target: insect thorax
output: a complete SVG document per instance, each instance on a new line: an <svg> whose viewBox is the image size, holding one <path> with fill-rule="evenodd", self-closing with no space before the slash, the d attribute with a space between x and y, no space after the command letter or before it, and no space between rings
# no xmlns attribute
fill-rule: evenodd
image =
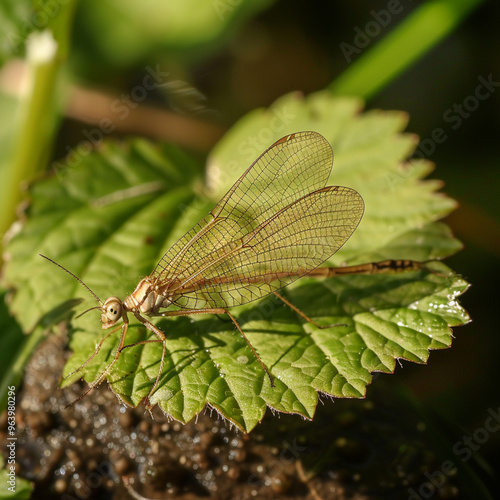
<svg viewBox="0 0 500 500"><path fill-rule="evenodd" d="M170 296L166 296L161 293L155 283L150 281L150 277L146 277L140 281L135 290L128 296L124 299L123 304L126 310L139 312L147 315L157 313L160 308L164 308L171 304Z"/></svg>

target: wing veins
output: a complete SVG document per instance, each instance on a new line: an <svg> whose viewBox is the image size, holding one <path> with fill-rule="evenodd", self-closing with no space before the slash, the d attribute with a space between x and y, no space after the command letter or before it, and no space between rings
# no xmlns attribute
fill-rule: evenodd
<svg viewBox="0 0 500 500"><path fill-rule="evenodd" d="M264 228L270 224L284 212L293 208L293 205L298 204L304 199L319 192L331 190L331 188L326 187L308 194L289 204L288 206L284 207L271 217L263 222L246 235L237 239L245 240L238 246L229 250L219 257L214 259L212 255L223 250L224 246L233 243L238 240L230 240L223 246L207 255L205 259L208 261L206 265L185 279L185 281L181 283L177 289L181 289L184 285L205 271L234 255L238 252L246 248L252 248L252 245L248 243L259 234ZM272 237L276 233L272 233L265 239ZM277 228L278 231L281 228Z"/></svg>
<svg viewBox="0 0 500 500"><path fill-rule="evenodd" d="M237 239L247 234L246 229L274 207L278 213L282 208L280 199L275 197L273 189L267 189L268 185L277 184L282 193L281 200L286 201L294 197L307 194L306 188L324 187L331 171L333 155L330 145L323 136L315 132L299 132L278 140L258 157L245 171L209 214L172 246L162 257L151 275L157 280L172 279L187 270L182 267L185 255L187 264L196 259L191 253L204 253L206 249L195 249L201 238L197 233L210 234L211 231L217 231L217 226L212 221L231 217L237 230ZM219 239L219 244L213 248L215 252L231 240L231 234L223 234L219 231L215 236ZM250 217L247 213L250 207L254 212L254 217ZM262 192L255 193L255 188L262 185ZM257 202L262 208L261 212L256 211Z"/></svg>
<svg viewBox="0 0 500 500"><path fill-rule="evenodd" d="M262 278L260 283L267 285L266 292L257 297L263 296L287 285L279 280L288 278L290 283L307 274L319 266L339 249L348 239L361 219L363 208L362 198L355 191L348 188L327 187L304 196L278 212L245 237L245 241L238 247L208 263L201 269L187 278L176 291L179 298L184 295L187 299L191 298L186 294L199 291L204 297L216 285L238 284L219 293L224 292L231 296L231 292L249 288L253 284L258 284L258 279ZM337 194L340 189L340 194L348 201L340 202L342 210L326 210L327 215L345 211L348 215L340 226L346 230L345 234L337 238L333 237L330 245L309 241L305 238L300 238L298 246L319 249L320 257L315 260L308 257L291 254L275 261L276 267L272 267L272 254L282 250L286 254L286 250L296 248L285 242L295 241L295 236L303 234L310 239L311 235L320 239L331 237L331 232L339 225L333 224L318 227L300 225L300 220L315 217L319 214L324 215L327 202L318 197L322 194ZM254 246L247 243L260 235L264 237L255 244L263 246L263 250L243 255L237 265L224 275L217 275L193 282L196 277L210 269L223 268L224 264L231 264L231 259L243 250L251 251ZM218 300L204 298L208 305L220 307L222 305L229 307L249 302L244 298L227 305L222 298ZM246 266L252 267L259 263L259 255L269 257L260 262L265 269L256 274L244 276ZM267 235L260 234L281 216L288 224L279 224ZM289 211L301 206L306 201L313 202L306 210L295 214ZM280 244L273 247L264 244L281 232L284 234L276 241ZM285 270L279 268L287 261L290 267ZM301 266L300 259L307 261L308 258L312 261ZM337 199L333 197L331 204L333 208ZM318 210L314 211L315 203L320 203ZM272 286L273 281L279 282L276 286ZM231 272L236 273L231 280ZM192 299L199 300L200 296ZM351 208L354 215L350 215ZM298 227L292 226L299 223Z"/></svg>

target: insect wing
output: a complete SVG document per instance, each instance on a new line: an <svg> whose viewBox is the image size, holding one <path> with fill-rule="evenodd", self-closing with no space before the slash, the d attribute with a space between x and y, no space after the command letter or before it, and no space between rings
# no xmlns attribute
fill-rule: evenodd
<svg viewBox="0 0 500 500"><path fill-rule="evenodd" d="M293 202L309 193L325 186L331 172L333 157L331 146L323 136L315 132L299 132L280 139L270 147L247 169L206 218L202 219L198 224L182 237L167 251L157 265L151 276L159 282L175 281L181 283L193 275L201 261L205 261L213 256L230 242L235 241L249 234L262 223Z"/></svg>
<svg viewBox="0 0 500 500"><path fill-rule="evenodd" d="M354 189L336 186L323 188L305 196L286 207L237 242L226 245L218 255L213 255L198 263L196 272L182 284L179 295L173 302L180 307L193 309L236 306L258 299L289 284L319 266L335 253L350 237L360 222L364 209L363 199Z"/></svg>

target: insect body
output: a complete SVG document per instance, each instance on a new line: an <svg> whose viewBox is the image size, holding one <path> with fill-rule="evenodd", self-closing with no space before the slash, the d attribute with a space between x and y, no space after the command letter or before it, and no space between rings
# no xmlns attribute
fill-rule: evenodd
<svg viewBox="0 0 500 500"><path fill-rule="evenodd" d="M78 278L70 273L91 292L100 304L102 329L110 329L123 319L121 334L114 359L79 399L104 380L124 350L129 346L157 342L162 343L163 351L157 376L147 396L146 406L159 385L166 351L165 334L146 318L158 316L168 317L198 314L224 314L229 316L273 384L273 377L235 318L227 309L256 300L273 293L308 321L317 324L276 291L306 275L328 277L338 274L363 273L412 268L412 261L394 261L333 269L319 267L347 241L360 222L364 209L362 197L354 190L346 187L326 186L333 160L331 147L324 137L314 132L300 132L282 138L265 151L242 175L208 215L182 237L167 251L151 274L140 281L135 290L122 301L116 297L110 297L104 303ZM125 345L130 313L154 334L155 338ZM84 367L97 353L112 331L101 339L94 353L77 371Z"/></svg>

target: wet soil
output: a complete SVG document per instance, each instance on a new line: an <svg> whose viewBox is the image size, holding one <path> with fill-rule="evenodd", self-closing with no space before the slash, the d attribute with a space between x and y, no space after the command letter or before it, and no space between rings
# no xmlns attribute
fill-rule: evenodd
<svg viewBox="0 0 500 500"><path fill-rule="evenodd" d="M370 387L368 400L332 400L324 397L312 422L295 415L274 415L269 411L261 424L249 434L241 433L209 408L186 426L168 419L157 409L150 415L143 406L133 410L121 404L105 383L65 411L63 406L81 394L85 386L80 383L64 390L58 389L58 381L68 354L62 339L54 335L44 342L29 364L22 389L17 395L16 422L17 430L17 474L32 481L35 486L33 497L37 499L108 499L153 498L186 500L205 499L231 500L262 499L371 499L412 498L430 498L421 495L431 493L432 498L459 498L456 471L444 474L440 485L428 481L446 459L436 450L435 440L419 416L376 387L380 379ZM0 421L0 446L5 449L6 416Z"/></svg>

